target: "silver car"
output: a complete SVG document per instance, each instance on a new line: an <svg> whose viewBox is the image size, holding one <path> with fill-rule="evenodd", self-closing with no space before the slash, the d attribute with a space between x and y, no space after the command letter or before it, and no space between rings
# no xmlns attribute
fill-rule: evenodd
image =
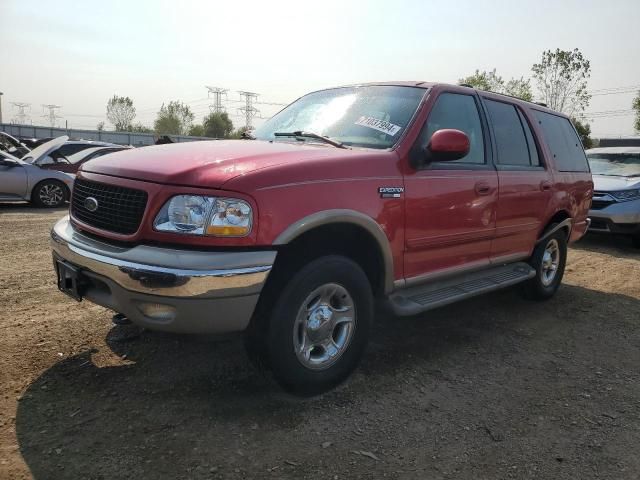
<svg viewBox="0 0 640 480"><path fill-rule="evenodd" d="M634 245L640 249L640 147L607 147L590 149L586 152L593 175L594 189L592 204L589 214L591 221L590 230L600 232L631 235Z"/></svg>
<svg viewBox="0 0 640 480"><path fill-rule="evenodd" d="M52 170L43 169L37 166L38 161L48 156L48 154L58 148L69 139L65 135L52 140L36 148L27 154L23 159L19 159L6 152L0 152L0 202L26 200L40 207L57 207L63 205L69 198L75 176L70 174Z"/></svg>

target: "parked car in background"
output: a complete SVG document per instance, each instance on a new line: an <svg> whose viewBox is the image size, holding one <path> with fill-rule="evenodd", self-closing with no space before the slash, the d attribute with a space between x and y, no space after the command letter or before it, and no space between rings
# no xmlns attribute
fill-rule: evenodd
<svg viewBox="0 0 640 480"><path fill-rule="evenodd" d="M28 153L26 159L19 159L5 152L0 152L0 202L26 200L39 207L58 207L64 204L69 199L74 177L70 174L53 170L46 170L39 167L31 161L45 156L52 150L59 148L68 138L63 136L46 143Z"/></svg>
<svg viewBox="0 0 640 480"><path fill-rule="evenodd" d="M630 235L635 246L640 248L640 147L604 147L587 150L587 156L593 176L594 184L594 195L589 215L591 219L590 230L596 232Z"/></svg>
<svg viewBox="0 0 640 480"><path fill-rule="evenodd" d="M0 151L6 152L15 157L19 158L23 156L31 150L31 149L22 142L10 135L5 132L0 132Z"/></svg>
<svg viewBox="0 0 640 480"><path fill-rule="evenodd" d="M147 147L115 153L81 166L74 185L69 216L57 222L50 236L60 290L78 300L85 299L119 312L136 324L151 329L185 333L219 333L244 331L249 354L270 368L284 388L306 393L326 390L345 378L356 366L367 344L377 298L399 316L413 315L483 293L519 284L527 298L543 300L554 296L563 278L568 244L581 238L587 230L593 183L582 144L568 117L539 105L467 87L419 82L397 82L333 88L305 95L281 111L254 132L255 140L206 141Z"/></svg>
<svg viewBox="0 0 640 480"><path fill-rule="evenodd" d="M33 149L37 147L54 139L56 137L33 138L35 137L20 137L20 141L25 145L31 149Z"/></svg>
<svg viewBox="0 0 640 480"><path fill-rule="evenodd" d="M43 169L56 170L75 174L80 166L87 161L112 153L134 147L122 146L108 146L104 147L94 147L85 149L66 157L59 155L59 149L53 156L48 155L40 159L36 164Z"/></svg>

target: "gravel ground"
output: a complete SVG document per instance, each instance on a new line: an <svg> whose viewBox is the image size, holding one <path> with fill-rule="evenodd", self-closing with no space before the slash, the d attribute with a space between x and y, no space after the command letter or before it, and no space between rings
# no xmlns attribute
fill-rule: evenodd
<svg viewBox="0 0 640 480"><path fill-rule="evenodd" d="M360 368L344 386L317 398L301 399L284 394L267 375L250 367L239 338L182 337L146 332L132 339L130 327L111 327L109 311L85 302L78 304L55 290L48 239L49 228L65 211L4 205L0 207L0 478L72 479L349 478L518 478L571 479L640 477L640 352L640 253L626 239L588 237L571 249L564 283L555 298L543 304L526 301L511 289L404 320L379 314L372 344Z"/></svg>

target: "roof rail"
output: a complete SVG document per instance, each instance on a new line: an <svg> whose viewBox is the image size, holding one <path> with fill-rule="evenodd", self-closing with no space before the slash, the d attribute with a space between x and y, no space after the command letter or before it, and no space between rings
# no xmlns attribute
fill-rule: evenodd
<svg viewBox="0 0 640 480"><path fill-rule="evenodd" d="M462 84L459 84L459 86L471 88L475 88L470 84L464 83L460 83Z"/></svg>
<svg viewBox="0 0 640 480"><path fill-rule="evenodd" d="M548 105L546 103L542 102L533 102L536 104L541 106L549 108L548 107Z"/></svg>

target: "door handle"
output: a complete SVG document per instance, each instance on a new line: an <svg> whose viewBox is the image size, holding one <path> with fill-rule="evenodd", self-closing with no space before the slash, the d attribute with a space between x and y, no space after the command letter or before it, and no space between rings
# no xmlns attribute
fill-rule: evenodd
<svg viewBox="0 0 640 480"><path fill-rule="evenodd" d="M482 182L477 182L475 185L475 192L479 195L487 195L491 192L491 188L489 184L481 181Z"/></svg>
<svg viewBox="0 0 640 480"><path fill-rule="evenodd" d="M552 186L552 183L549 181L541 181L540 186L540 190L545 191L551 190Z"/></svg>

